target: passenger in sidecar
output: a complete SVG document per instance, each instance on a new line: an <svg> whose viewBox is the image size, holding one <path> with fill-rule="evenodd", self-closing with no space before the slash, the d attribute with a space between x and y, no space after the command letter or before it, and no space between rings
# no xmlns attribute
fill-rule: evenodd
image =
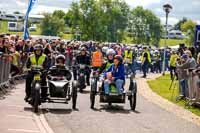
<svg viewBox="0 0 200 133"><path fill-rule="evenodd" d="M65 56L63 55L58 55L56 58L56 65L51 67L48 73L48 79L51 79L53 77L63 77L67 79L69 81L71 80L72 76L72 75L69 70L65 65Z"/></svg>
<svg viewBox="0 0 200 133"><path fill-rule="evenodd" d="M105 94L109 95L111 89L115 86L117 90L117 92L120 96L123 92L123 86L125 82L125 70L123 62L123 58L119 55L116 55L114 58L114 62L108 69L104 74L105 81L104 82L104 88Z"/></svg>

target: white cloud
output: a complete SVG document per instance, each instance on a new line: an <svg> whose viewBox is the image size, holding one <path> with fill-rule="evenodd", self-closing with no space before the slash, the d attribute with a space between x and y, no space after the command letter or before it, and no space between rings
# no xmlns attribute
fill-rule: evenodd
<svg viewBox="0 0 200 133"><path fill-rule="evenodd" d="M18 6L26 6L26 2L24 2L16 0L17 7Z"/></svg>
<svg viewBox="0 0 200 133"><path fill-rule="evenodd" d="M152 4L156 3L160 3L161 0L124 0L132 7L142 6L146 8L147 7Z"/></svg>
<svg viewBox="0 0 200 133"><path fill-rule="evenodd" d="M179 19L173 17L169 17L168 19L168 23L169 25L173 25L177 23L179 20ZM161 18L161 23L164 24L166 23L166 17L161 17L160 20Z"/></svg>
<svg viewBox="0 0 200 133"><path fill-rule="evenodd" d="M31 12L31 14L34 14L47 12L52 13L56 10L64 10L62 11L67 12L67 8L63 8L54 6L46 6L42 5L39 5L35 6Z"/></svg>

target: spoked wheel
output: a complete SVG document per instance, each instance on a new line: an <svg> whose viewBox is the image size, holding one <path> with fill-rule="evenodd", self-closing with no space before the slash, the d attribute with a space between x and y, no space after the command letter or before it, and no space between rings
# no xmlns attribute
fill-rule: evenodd
<svg viewBox="0 0 200 133"><path fill-rule="evenodd" d="M91 84L90 98L90 104L91 102L90 108L93 109L94 109L95 99L95 97L96 93L95 93L97 89L97 81L94 79L92 79Z"/></svg>
<svg viewBox="0 0 200 133"><path fill-rule="evenodd" d="M129 97L131 110L135 111L136 106L137 94L137 84L134 80L133 82L132 80L131 85L129 89L131 90L131 95Z"/></svg>
<svg viewBox="0 0 200 133"><path fill-rule="evenodd" d="M82 91L86 88L85 81L85 77L80 76L78 81L79 83L79 90L80 88L79 92L82 93L84 92Z"/></svg>
<svg viewBox="0 0 200 133"><path fill-rule="evenodd" d="M77 95L77 88L73 83L72 86L72 108L75 109L76 109Z"/></svg>
<svg viewBox="0 0 200 133"><path fill-rule="evenodd" d="M39 90L35 90L33 102L33 110L36 114L38 111L38 107L40 103L40 94Z"/></svg>
<svg viewBox="0 0 200 133"><path fill-rule="evenodd" d="M91 104L90 108L93 109L94 109L95 99L95 93L91 91L90 94L90 100Z"/></svg>
<svg viewBox="0 0 200 133"><path fill-rule="evenodd" d="M135 111L136 105L136 101L137 97L136 99L137 96L135 92L134 94L130 96L130 104L131 110Z"/></svg>

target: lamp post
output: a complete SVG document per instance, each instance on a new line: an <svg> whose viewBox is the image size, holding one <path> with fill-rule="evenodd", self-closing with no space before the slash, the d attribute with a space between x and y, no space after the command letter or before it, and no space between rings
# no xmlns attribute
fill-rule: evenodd
<svg viewBox="0 0 200 133"><path fill-rule="evenodd" d="M168 22L168 16L171 10L172 10L172 6L170 4L167 4L163 5L163 10L165 11L166 15L166 19L165 32L165 44L164 53L163 66L163 75L165 75L165 67L166 63L165 65L166 55L166 50L168 35L168 30L167 32Z"/></svg>

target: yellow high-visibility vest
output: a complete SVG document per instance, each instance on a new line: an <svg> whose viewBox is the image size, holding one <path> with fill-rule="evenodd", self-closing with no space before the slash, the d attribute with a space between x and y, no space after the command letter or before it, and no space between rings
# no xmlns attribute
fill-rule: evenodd
<svg viewBox="0 0 200 133"><path fill-rule="evenodd" d="M31 64L32 65L37 65L42 66L45 60L46 56L47 55L43 54L39 57L38 61L36 61L36 57L34 53L33 55L30 56Z"/></svg>
<svg viewBox="0 0 200 133"><path fill-rule="evenodd" d="M177 54L172 54L170 57L170 66L175 67L176 67L176 63L178 56Z"/></svg>
<svg viewBox="0 0 200 133"><path fill-rule="evenodd" d="M16 66L18 66L19 65L18 58L20 55L17 51L16 51L13 56L12 64Z"/></svg>
<svg viewBox="0 0 200 133"><path fill-rule="evenodd" d="M151 59L150 52L148 51L146 51L142 53L142 56L141 61L144 62L144 54L147 53L147 58L149 63L151 63Z"/></svg>
<svg viewBox="0 0 200 133"><path fill-rule="evenodd" d="M132 63L132 58L133 60L132 56L133 58L133 51L129 51L129 53L127 49L125 52L124 58L126 62L127 61L130 63Z"/></svg>

